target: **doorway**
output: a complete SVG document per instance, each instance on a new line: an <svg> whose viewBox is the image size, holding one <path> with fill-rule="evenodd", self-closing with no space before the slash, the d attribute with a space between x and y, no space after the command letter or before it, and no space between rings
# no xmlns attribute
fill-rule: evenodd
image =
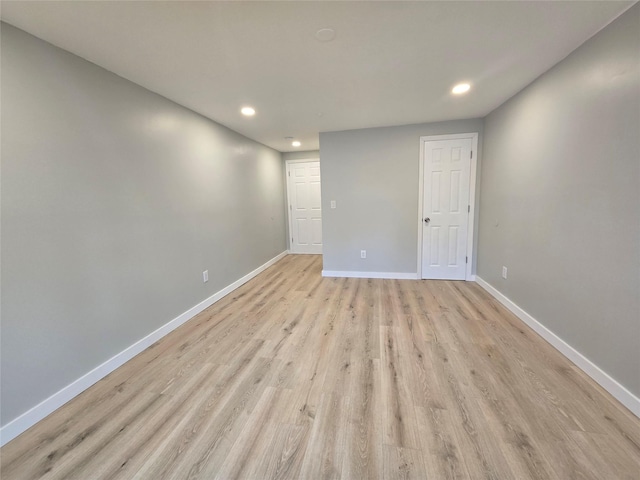
<svg viewBox="0 0 640 480"><path fill-rule="evenodd" d="M287 196L288 204L290 253L299 254L322 254L322 222L320 160L287 160L286 164Z"/></svg>
<svg viewBox="0 0 640 480"><path fill-rule="evenodd" d="M475 187L478 133L461 134L421 137L420 152L420 186L418 260L419 279L472 280L471 271L473 256L473 237L475 206Z"/></svg>

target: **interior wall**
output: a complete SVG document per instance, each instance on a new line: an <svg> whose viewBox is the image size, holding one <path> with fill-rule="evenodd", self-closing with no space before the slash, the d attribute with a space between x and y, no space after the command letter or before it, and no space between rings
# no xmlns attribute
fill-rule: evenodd
<svg viewBox="0 0 640 480"><path fill-rule="evenodd" d="M331 271L417 274L418 228L420 141L421 136L477 132L479 136L479 150L481 151L483 124L481 119L456 121L320 133L323 223L323 269ZM360 259L360 250L367 250L367 259ZM331 200L336 200L336 209L330 209ZM478 175L482 155L478 152Z"/></svg>
<svg viewBox="0 0 640 480"><path fill-rule="evenodd" d="M280 153L255 142L97 66L3 23L1 31L2 77L1 279L2 283L1 395L3 425L156 329L286 250L283 160ZM203 283L203 271L209 269L209 283Z"/></svg>
<svg viewBox="0 0 640 480"><path fill-rule="evenodd" d="M282 153L283 161L292 160L320 159L320 153L317 149L312 151L288 152Z"/></svg>
<svg viewBox="0 0 640 480"><path fill-rule="evenodd" d="M636 5L517 95L486 117L481 189L478 275L497 289L636 395L640 396L640 78L640 5ZM503 265L508 268L507 280L500 277Z"/></svg>

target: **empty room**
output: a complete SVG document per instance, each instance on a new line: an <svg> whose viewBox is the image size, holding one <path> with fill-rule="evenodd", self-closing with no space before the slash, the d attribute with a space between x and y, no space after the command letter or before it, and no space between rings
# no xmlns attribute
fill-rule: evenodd
<svg viewBox="0 0 640 480"><path fill-rule="evenodd" d="M640 480L640 4L628 1L410 1L0 1L0 204L0 479L72 479L545 479Z"/></svg>

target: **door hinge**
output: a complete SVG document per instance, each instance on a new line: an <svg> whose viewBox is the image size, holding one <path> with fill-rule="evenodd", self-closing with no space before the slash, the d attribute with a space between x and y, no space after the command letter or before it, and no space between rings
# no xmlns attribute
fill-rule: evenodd
<svg viewBox="0 0 640 480"><path fill-rule="evenodd" d="M289 206L290 210L292 210L292 205Z"/></svg>
<svg viewBox="0 0 640 480"><path fill-rule="evenodd" d="M291 240L292 244L294 240L292 237Z"/></svg>
<svg viewBox="0 0 640 480"><path fill-rule="evenodd" d="M473 152L471 149L471 157L470 157L472 160L473 156Z"/></svg>
<svg viewBox="0 0 640 480"><path fill-rule="evenodd" d="M468 205L468 213L470 213L470 205Z"/></svg>
<svg viewBox="0 0 640 480"><path fill-rule="evenodd" d="M288 171L288 175L290 178L290 173L292 172Z"/></svg>
<svg viewBox="0 0 640 480"><path fill-rule="evenodd" d="M468 263L468 256L466 256L465 259L465 263Z"/></svg>

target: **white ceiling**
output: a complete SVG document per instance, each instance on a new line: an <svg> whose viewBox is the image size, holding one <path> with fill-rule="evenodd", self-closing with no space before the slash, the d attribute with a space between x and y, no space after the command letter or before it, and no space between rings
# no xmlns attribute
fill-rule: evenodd
<svg viewBox="0 0 640 480"><path fill-rule="evenodd" d="M590 2L266 2L260 2L25 1L2 1L2 20L80 56L279 151L296 151L284 137L294 137L303 143L299 150L318 149L318 132L448 120L484 116L543 73L630 6L633 2L598 1ZM454 83L465 80L474 84L470 94L453 98L449 92ZM334 40L323 44L314 37L317 29L332 27L337 34ZM239 110L242 105L253 105L258 112L254 118L241 117Z"/></svg>

